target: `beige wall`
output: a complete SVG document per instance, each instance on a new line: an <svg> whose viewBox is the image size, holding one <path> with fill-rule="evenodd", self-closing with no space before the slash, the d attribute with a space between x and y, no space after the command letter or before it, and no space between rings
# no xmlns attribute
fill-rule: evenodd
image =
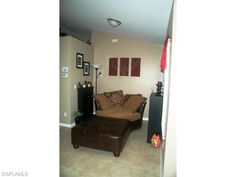
<svg viewBox="0 0 236 177"><path fill-rule="evenodd" d="M70 36L66 36L68 37L61 37L60 40L60 123L65 123L70 124L74 122L73 111L77 111L77 90L74 89L74 84L76 84L79 82L83 83L85 80L88 81L92 81L93 70L90 67L90 75L88 76L84 76L83 73L83 69L77 69L76 66L76 53L78 52L84 54L84 58L86 62L87 60L91 64L93 60L93 47ZM62 66L67 66L69 69L69 74L67 78L62 78L62 74L61 70ZM63 116L65 111L67 113L67 117Z"/></svg>
<svg viewBox="0 0 236 177"><path fill-rule="evenodd" d="M144 113L144 117L148 117L149 103L149 97L153 88L156 88L155 84L161 79L160 68L160 58L163 45L137 40L132 39L121 36L116 36L112 34L99 32L92 32L92 44L94 47L94 63L99 63L103 65L99 71L103 72L103 76L98 78L98 93L102 93L108 91L122 89L126 95L126 93L140 93L144 96L148 98L148 103ZM121 76L108 76L108 65L110 57L130 57L141 57L141 77ZM112 43L111 41L114 37L120 41L116 43ZM131 60L128 65L131 66ZM119 74L119 68L118 71Z"/></svg>
<svg viewBox="0 0 236 177"><path fill-rule="evenodd" d="M70 123L71 121L68 116L68 119L64 118L64 112L69 112L71 106L70 97L66 95L69 93L70 89L70 83L71 77L66 78L62 79L62 75L61 70L62 66L64 66L70 68L70 61L69 58L71 58L70 54L71 42L71 38L67 37L61 37L60 40L60 79L60 122L65 123ZM69 77L70 75L70 69L69 70Z"/></svg>

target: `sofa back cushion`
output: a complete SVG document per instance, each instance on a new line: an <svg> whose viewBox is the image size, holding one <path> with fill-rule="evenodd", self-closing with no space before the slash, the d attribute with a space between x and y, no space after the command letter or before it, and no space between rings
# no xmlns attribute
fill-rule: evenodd
<svg viewBox="0 0 236 177"><path fill-rule="evenodd" d="M136 94L138 95L126 95L126 97L124 98L126 98L124 103L123 108L124 109L127 111L129 111L133 113L138 111L142 104L145 100L143 98L141 94Z"/></svg>
<svg viewBox="0 0 236 177"><path fill-rule="evenodd" d="M106 110L112 108L113 106L112 102L110 101L109 100L104 94L98 94L94 95L94 97L99 106L102 110Z"/></svg>
<svg viewBox="0 0 236 177"><path fill-rule="evenodd" d="M104 91L104 95L112 102L113 106L118 107L123 105L124 101L124 95L122 90L117 90L119 91L105 92Z"/></svg>

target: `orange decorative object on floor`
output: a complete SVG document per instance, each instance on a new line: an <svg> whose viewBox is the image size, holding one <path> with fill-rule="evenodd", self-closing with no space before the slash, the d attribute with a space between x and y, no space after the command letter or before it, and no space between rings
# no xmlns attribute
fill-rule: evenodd
<svg viewBox="0 0 236 177"><path fill-rule="evenodd" d="M161 146L161 141L160 136L155 133L152 135L151 142L151 143L154 148L158 148L158 150Z"/></svg>

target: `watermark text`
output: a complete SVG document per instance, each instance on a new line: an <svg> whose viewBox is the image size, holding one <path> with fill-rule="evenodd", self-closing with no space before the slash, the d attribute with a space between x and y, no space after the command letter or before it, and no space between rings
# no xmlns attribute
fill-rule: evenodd
<svg viewBox="0 0 236 177"><path fill-rule="evenodd" d="M16 171L18 172L8 171L3 171L5 172L1 172L1 176L9 176L9 177L13 176L18 177L18 176L23 177L27 177L28 176L28 172L24 171L26 172L22 172Z"/></svg>

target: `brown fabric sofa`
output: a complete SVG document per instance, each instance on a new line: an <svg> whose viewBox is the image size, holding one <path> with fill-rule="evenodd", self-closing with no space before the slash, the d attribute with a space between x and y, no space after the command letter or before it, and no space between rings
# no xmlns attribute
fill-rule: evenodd
<svg viewBox="0 0 236 177"><path fill-rule="evenodd" d="M118 119L126 119L130 121L130 128L131 130L135 129L140 128L142 124L143 114L146 105L146 101L147 99L140 94L128 94L124 95L122 90L118 90L118 91L109 92L105 92L102 94L98 94L94 95L95 104L96 110L96 116L100 117L104 117Z"/></svg>

